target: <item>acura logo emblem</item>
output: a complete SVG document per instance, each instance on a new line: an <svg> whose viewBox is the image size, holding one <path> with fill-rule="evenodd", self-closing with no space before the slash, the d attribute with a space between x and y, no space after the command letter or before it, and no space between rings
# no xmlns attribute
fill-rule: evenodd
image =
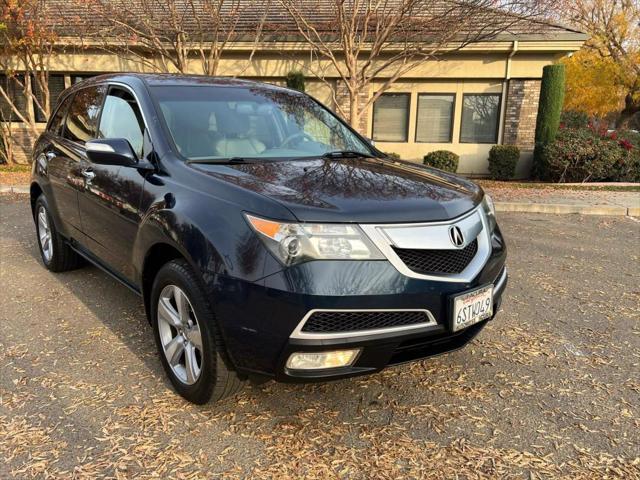
<svg viewBox="0 0 640 480"><path fill-rule="evenodd" d="M464 245L464 238L461 229L457 226L451 226L449 229L449 233L450 239L453 245L460 248Z"/></svg>

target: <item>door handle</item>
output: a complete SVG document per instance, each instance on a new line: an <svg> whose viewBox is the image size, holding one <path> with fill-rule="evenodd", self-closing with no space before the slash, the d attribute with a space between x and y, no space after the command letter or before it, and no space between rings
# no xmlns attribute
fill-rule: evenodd
<svg viewBox="0 0 640 480"><path fill-rule="evenodd" d="M89 182L95 178L95 173L92 169L88 168L82 170L81 173L85 178L87 181L88 182Z"/></svg>

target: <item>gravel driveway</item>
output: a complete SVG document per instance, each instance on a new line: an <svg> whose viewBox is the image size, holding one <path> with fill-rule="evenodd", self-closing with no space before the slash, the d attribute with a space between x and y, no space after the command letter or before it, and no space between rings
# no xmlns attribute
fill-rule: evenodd
<svg viewBox="0 0 640 480"><path fill-rule="evenodd" d="M217 478L455 478L603 478L640 478L640 222L627 218L506 214L499 217L510 247L510 283L501 314L466 348L453 354L390 369L372 376L317 385L268 384L247 387L239 396L219 404L200 407L186 403L172 391L162 372L140 299L93 266L65 274L51 274L41 266L26 196L0 196L0 460L0 478Z"/></svg>

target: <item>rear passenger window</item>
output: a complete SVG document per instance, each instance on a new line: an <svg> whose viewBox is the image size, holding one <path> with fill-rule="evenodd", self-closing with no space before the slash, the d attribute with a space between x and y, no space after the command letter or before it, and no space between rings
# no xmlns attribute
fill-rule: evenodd
<svg viewBox="0 0 640 480"><path fill-rule="evenodd" d="M96 126L102 101L106 90L106 86L97 86L84 88L75 93L66 120L65 138L81 143L96 137Z"/></svg>
<svg viewBox="0 0 640 480"><path fill-rule="evenodd" d="M65 115L69 107L70 101L71 103L72 96L68 96L64 101L58 108L49 125L48 130L52 133L56 135L61 135L63 130Z"/></svg>
<svg viewBox="0 0 640 480"><path fill-rule="evenodd" d="M100 122L98 138L122 138L127 139L139 159L142 157L143 144L143 137L145 128L140 110L134 98L131 93L125 90L117 88L111 88L105 102Z"/></svg>

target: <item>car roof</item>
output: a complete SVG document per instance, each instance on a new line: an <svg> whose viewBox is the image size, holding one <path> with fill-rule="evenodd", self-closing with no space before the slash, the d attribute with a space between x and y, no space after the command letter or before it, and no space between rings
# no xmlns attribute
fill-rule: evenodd
<svg viewBox="0 0 640 480"><path fill-rule="evenodd" d="M229 77L217 77L201 75L169 74L155 73L116 73L95 76L79 82L71 87L69 91L105 81L118 82L133 86L138 82L142 82L149 86L207 86L226 87L247 88L269 90L284 90L295 93L299 93L297 91L271 84Z"/></svg>

